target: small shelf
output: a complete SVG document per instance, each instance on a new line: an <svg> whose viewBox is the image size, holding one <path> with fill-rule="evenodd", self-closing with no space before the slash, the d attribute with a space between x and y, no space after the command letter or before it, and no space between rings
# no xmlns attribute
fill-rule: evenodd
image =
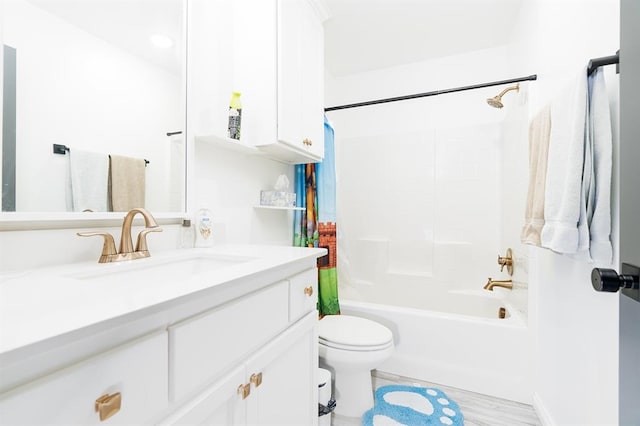
<svg viewBox="0 0 640 426"><path fill-rule="evenodd" d="M210 134L205 135L199 135L195 137L196 141L214 145L226 150L237 152L246 155L259 156L283 163L292 165L297 164L313 163L322 161L322 157L316 155L303 149L294 147L279 141L276 143L255 146L249 145L242 141L229 138L225 136Z"/></svg>
<svg viewBox="0 0 640 426"><path fill-rule="evenodd" d="M239 140L233 139L228 137L217 135L200 135L195 137L196 141L198 141L218 146L224 149L241 153L248 155L262 155L262 152L255 147L247 144Z"/></svg>
<svg viewBox="0 0 640 426"><path fill-rule="evenodd" d="M283 210L295 210L302 211L306 210L306 208L300 207L275 206L255 205L254 204L254 208L259 209Z"/></svg>

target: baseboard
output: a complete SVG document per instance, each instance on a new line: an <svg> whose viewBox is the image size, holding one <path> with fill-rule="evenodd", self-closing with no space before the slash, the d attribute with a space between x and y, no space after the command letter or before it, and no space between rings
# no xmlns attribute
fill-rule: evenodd
<svg viewBox="0 0 640 426"><path fill-rule="evenodd" d="M542 425L543 426L556 426L552 419L550 415L546 409L539 395L534 391L533 398L533 407Z"/></svg>

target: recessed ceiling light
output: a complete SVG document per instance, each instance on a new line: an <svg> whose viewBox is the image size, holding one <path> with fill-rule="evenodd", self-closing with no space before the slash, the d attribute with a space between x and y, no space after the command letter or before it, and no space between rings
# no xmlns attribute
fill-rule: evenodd
<svg viewBox="0 0 640 426"><path fill-rule="evenodd" d="M159 34L155 34L150 37L150 39L154 46L158 47L159 48L169 48L173 46L173 40L167 36Z"/></svg>

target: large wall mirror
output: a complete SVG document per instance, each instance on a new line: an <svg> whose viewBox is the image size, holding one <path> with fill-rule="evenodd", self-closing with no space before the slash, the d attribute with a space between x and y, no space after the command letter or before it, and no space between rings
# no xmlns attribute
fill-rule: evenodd
<svg viewBox="0 0 640 426"><path fill-rule="evenodd" d="M3 52L2 155L2 212L124 211L109 200L106 207L93 208L74 202L84 195L76 190L84 186L110 198L112 184L120 190L142 191L146 208L153 212L185 212L185 134L181 133L185 128L185 6L183 0L0 0L2 8L1 20ZM118 161L124 174L117 179L110 174L105 188L102 158ZM139 165L145 159L144 167L141 172ZM79 165L81 157L87 160Z"/></svg>

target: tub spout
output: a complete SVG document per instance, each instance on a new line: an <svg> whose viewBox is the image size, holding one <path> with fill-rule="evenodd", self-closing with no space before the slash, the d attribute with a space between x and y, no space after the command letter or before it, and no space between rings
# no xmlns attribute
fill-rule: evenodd
<svg viewBox="0 0 640 426"><path fill-rule="evenodd" d="M486 290L493 291L494 286L495 287L500 287L505 288L510 290L514 287L513 286L512 280L494 280L490 277L489 276L487 283L483 288Z"/></svg>

